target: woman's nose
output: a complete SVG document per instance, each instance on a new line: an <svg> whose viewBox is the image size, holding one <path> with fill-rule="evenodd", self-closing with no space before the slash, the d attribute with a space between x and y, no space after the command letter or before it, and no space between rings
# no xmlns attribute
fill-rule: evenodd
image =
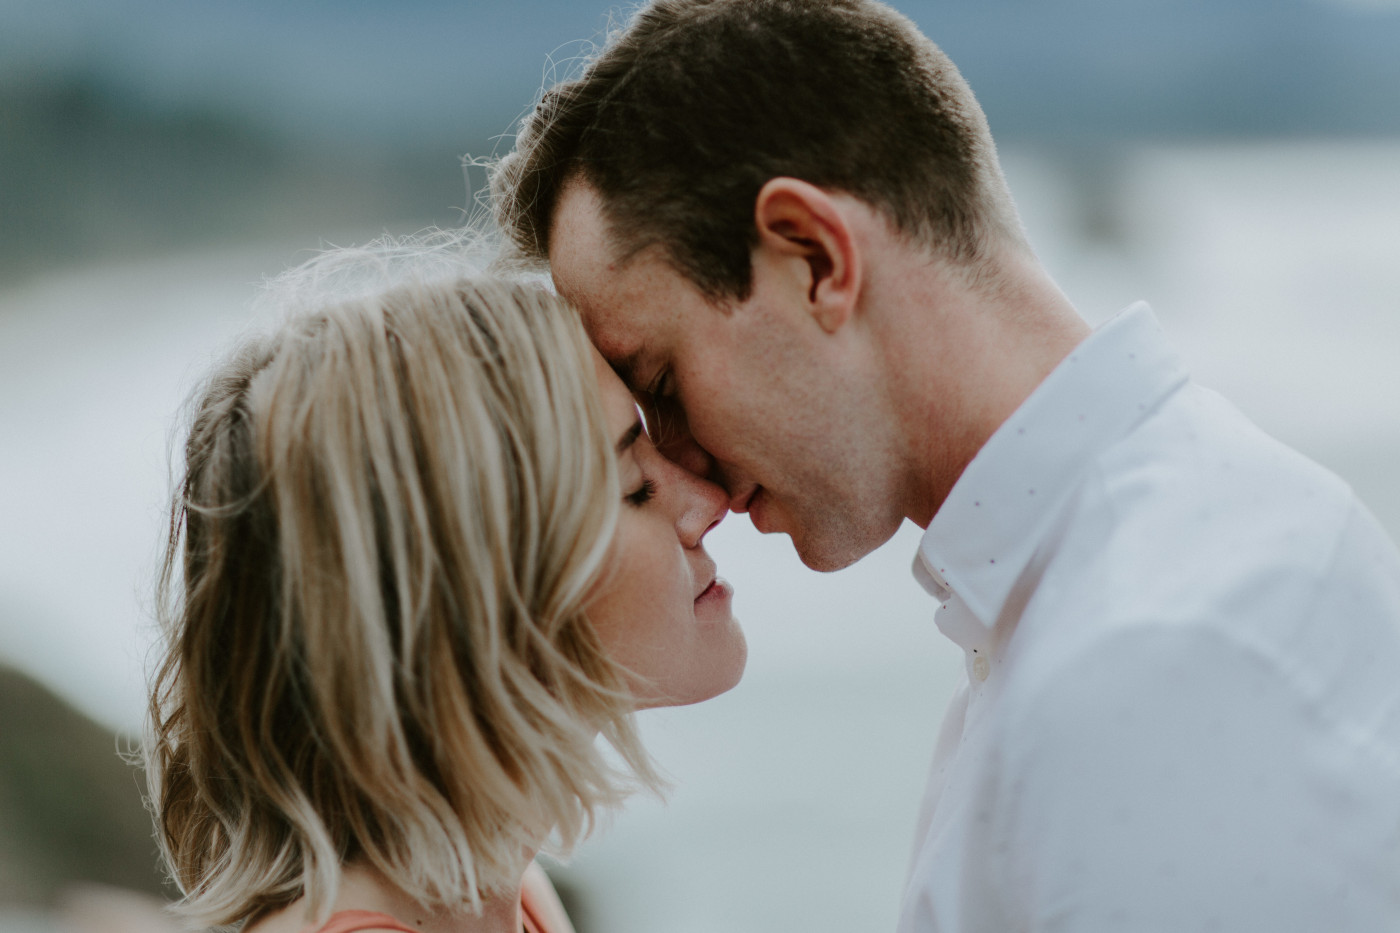
<svg viewBox="0 0 1400 933"><path fill-rule="evenodd" d="M728 497L723 488L717 484L701 477L672 462L667 462L668 475L665 480L671 487L675 494L676 527L679 538L684 546L691 548L699 546L707 532L719 523L728 511Z"/></svg>

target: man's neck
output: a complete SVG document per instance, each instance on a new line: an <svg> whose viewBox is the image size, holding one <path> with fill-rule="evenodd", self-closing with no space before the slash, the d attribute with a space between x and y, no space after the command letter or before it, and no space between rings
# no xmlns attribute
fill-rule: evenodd
<svg viewBox="0 0 1400 933"><path fill-rule="evenodd" d="M891 363L893 403L908 448L905 466L905 516L926 529L967 465L992 435L1089 333L1090 328L1032 256L1015 252L997 264L1000 274L995 282L979 281L945 265L926 266L905 278L900 289L890 296L891 313L886 345Z"/></svg>

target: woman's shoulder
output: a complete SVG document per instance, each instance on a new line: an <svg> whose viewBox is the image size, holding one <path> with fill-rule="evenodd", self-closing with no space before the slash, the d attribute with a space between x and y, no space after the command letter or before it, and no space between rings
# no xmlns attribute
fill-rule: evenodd
<svg viewBox="0 0 1400 933"><path fill-rule="evenodd" d="M326 923L315 931L315 933L418 933L388 914L362 910L345 910L333 914Z"/></svg>
<svg viewBox="0 0 1400 933"><path fill-rule="evenodd" d="M370 905L379 906L381 910L347 909L334 912L325 923L315 927L308 923L306 914L299 904L290 905L259 919L242 933L420 933L384 910L391 909L383 898L367 898ZM531 861L522 879L519 904L520 921L526 933L576 933L548 876L536 863ZM363 874L352 871L347 881L349 885L375 883L366 880ZM349 903L365 903L365 899L351 898Z"/></svg>
<svg viewBox="0 0 1400 933"><path fill-rule="evenodd" d="M405 925L390 914L369 910L349 909L335 912L322 925L313 927L305 921L304 917L291 912L284 912L274 915L247 928L243 933L418 933L414 929Z"/></svg>
<svg viewBox="0 0 1400 933"><path fill-rule="evenodd" d="M574 929L550 880L542 868L537 863L531 862L524 875L521 891L521 911L525 929L531 933L574 933Z"/></svg>

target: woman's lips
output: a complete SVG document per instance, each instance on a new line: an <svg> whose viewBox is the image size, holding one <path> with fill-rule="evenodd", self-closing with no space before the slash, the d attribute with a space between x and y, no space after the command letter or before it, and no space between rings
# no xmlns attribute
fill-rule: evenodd
<svg viewBox="0 0 1400 933"><path fill-rule="evenodd" d="M728 583L719 577L715 577L695 599L695 603L709 602L726 598L733 593Z"/></svg>

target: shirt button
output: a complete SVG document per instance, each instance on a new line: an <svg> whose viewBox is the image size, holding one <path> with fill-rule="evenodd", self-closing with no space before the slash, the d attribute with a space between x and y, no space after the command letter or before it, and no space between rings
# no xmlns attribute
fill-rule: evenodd
<svg viewBox="0 0 1400 933"><path fill-rule="evenodd" d="M974 675L979 682L985 681L989 675L989 662L984 656L979 656L974 659L972 667Z"/></svg>

